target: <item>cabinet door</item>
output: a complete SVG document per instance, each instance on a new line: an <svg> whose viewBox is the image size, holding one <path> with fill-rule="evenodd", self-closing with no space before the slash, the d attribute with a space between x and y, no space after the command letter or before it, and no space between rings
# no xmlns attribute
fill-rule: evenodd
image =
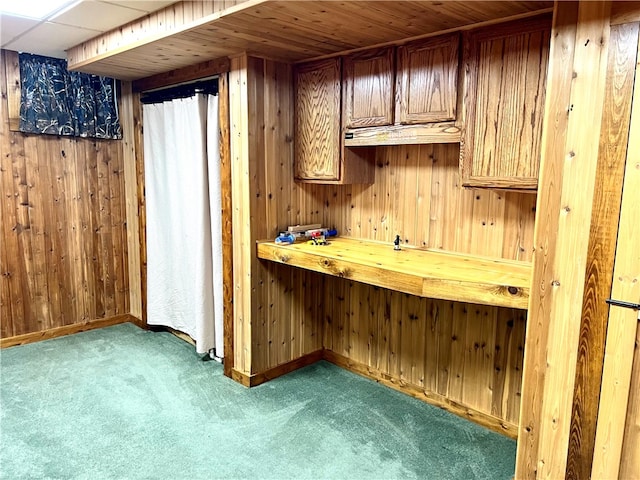
<svg viewBox="0 0 640 480"><path fill-rule="evenodd" d="M352 128L390 125L393 121L393 82L394 78L393 53L392 47L381 50L379 49L345 57L343 63L344 72L343 93L343 122L345 128Z"/></svg>
<svg viewBox="0 0 640 480"><path fill-rule="evenodd" d="M536 189L539 168L541 139L551 21L550 17L545 16L482 29L469 33L464 40L465 84L461 164L463 185L468 186L531 190Z"/></svg>
<svg viewBox="0 0 640 480"><path fill-rule="evenodd" d="M295 71L296 118L295 129L295 177L302 180L340 180L341 137L340 133L341 95L341 66L339 57L301 65Z"/></svg>
<svg viewBox="0 0 640 480"><path fill-rule="evenodd" d="M459 38L458 34L452 34L411 43L398 48L397 100L396 123L406 124L427 123L455 120L456 114Z"/></svg>

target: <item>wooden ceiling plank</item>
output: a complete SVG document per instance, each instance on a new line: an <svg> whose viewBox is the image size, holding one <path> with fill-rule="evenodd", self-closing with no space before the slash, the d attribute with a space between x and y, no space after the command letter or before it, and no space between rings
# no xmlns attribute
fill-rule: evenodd
<svg viewBox="0 0 640 480"><path fill-rule="evenodd" d="M196 2L182 2L70 49L69 56L69 69L109 75L128 80L134 80L224 56L232 56L245 51L256 56L290 62L297 62L330 56L374 46L394 44L440 32L469 27L473 24L493 21L498 18L511 17L550 8L552 2L538 1L503 2L493 1L466 2L461 0L442 2L420 1L355 1L247 0L241 3L230 0L211 2L201 5Z"/></svg>

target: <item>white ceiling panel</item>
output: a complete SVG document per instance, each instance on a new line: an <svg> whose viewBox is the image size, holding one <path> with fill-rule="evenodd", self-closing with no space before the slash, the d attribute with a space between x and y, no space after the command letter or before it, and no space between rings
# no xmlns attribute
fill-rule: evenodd
<svg viewBox="0 0 640 480"><path fill-rule="evenodd" d="M6 45L7 49L32 53L59 58L66 58L65 49L99 35L100 31L45 22L37 26L26 35L18 38Z"/></svg>
<svg viewBox="0 0 640 480"><path fill-rule="evenodd" d="M175 0L108 0L100 0L106 3L114 4L142 11L148 13L156 11L174 3L175 3Z"/></svg>
<svg viewBox="0 0 640 480"><path fill-rule="evenodd" d="M111 30L172 4L176 0L80 0L76 2L65 0L69 3L69 7L59 7L55 10L63 12L57 15L54 11L42 20L29 19L7 13L0 15L0 36L2 48L61 58L66 58L65 50L96 36L103 32ZM0 0L1 1L27 2L31 0Z"/></svg>
<svg viewBox="0 0 640 480"><path fill-rule="evenodd" d="M54 23L79 27L95 30L103 32L114 28L114 25L118 26L134 20L141 16L141 11L113 4L94 1L83 2L71 9L51 19Z"/></svg>
<svg viewBox="0 0 640 480"><path fill-rule="evenodd" d="M3 14L0 18L0 40L2 48L14 38L26 32L30 29L38 25L39 21L37 20L29 19L21 17L8 17Z"/></svg>

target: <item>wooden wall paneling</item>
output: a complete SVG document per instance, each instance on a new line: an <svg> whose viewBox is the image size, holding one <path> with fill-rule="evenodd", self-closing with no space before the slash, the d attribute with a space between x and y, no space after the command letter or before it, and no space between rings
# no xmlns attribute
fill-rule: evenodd
<svg viewBox="0 0 640 480"><path fill-rule="evenodd" d="M505 258L511 258L517 260L530 261L533 254L533 233L535 222L537 196L532 194L524 195L519 193L509 192L502 192L505 204L504 215L504 227L503 250L501 256Z"/></svg>
<svg viewBox="0 0 640 480"><path fill-rule="evenodd" d="M636 347L634 355L633 367L629 391L629 396L620 464L620 478L628 478L631 480L638 480L640 477L640 453L637 447L640 442L640 347L640 327L637 331L635 341Z"/></svg>
<svg viewBox="0 0 640 480"><path fill-rule="evenodd" d="M136 168L136 151L134 115L134 102L139 102L139 98L133 94L131 82L121 82L121 104L120 109L123 138L123 161L124 193L126 217L127 251L128 264L127 268L129 279L129 313L138 319L142 319L142 288L140 250L140 232L138 191Z"/></svg>
<svg viewBox="0 0 640 480"><path fill-rule="evenodd" d="M463 382L465 374L465 354L467 329L466 328L469 304L454 302L451 335L451 352L449 388L447 397L454 401L462 403L463 399Z"/></svg>
<svg viewBox="0 0 640 480"><path fill-rule="evenodd" d="M30 244L30 256L27 271L31 279L32 288L29 299L34 305L38 330L45 330L52 327L51 322L47 294L44 236L48 234L43 211L43 191L46 187L44 183L46 176L41 175L38 154L49 157L51 153L48 145L43 142L39 142L37 137L25 138L24 147L24 157L28 200L26 204L21 204L28 227L28 240ZM80 301L84 298L83 292L78 292Z"/></svg>
<svg viewBox="0 0 640 480"><path fill-rule="evenodd" d="M147 272L146 209L144 155L143 124L143 109L140 99L140 93L132 93L132 116L129 120L133 125L133 140L135 147L135 168L137 191L137 205L139 246L140 264L140 290L141 320L143 324L146 324L147 316Z"/></svg>
<svg viewBox="0 0 640 480"><path fill-rule="evenodd" d="M401 346L401 321L406 315L406 294L395 291L391 291L390 296L390 303L391 307L390 311L389 334L389 344L388 367L387 372L391 378L400 383L402 373L402 369L401 357L402 353Z"/></svg>
<svg viewBox="0 0 640 480"><path fill-rule="evenodd" d="M602 112L609 33L609 3L580 2L577 13L574 4L558 2L555 9L542 141L542 162L539 190L545 194L538 197L535 239L533 291L531 295L525 354L522 406L516 470L516 478L557 478L565 475L573 386L581 314L573 307L582 301L584 275L596 169L598 141ZM584 129L583 118L593 119L589 129Z"/></svg>
<svg viewBox="0 0 640 480"><path fill-rule="evenodd" d="M441 324L441 320L437 314L435 306L438 300L428 299L422 299L421 311L424 312L425 317L424 326L420 325L417 333L414 337L414 348L420 350L419 342L424 343L421 362L423 366L422 376L419 385L429 391L438 392L438 374L439 370L438 353Z"/></svg>
<svg viewBox="0 0 640 480"><path fill-rule="evenodd" d="M591 474L602 373L609 309L605 302L611 291L616 245L622 186L627 149L639 31L637 23L612 27L607 72L598 164L596 176L585 282L572 412L566 478L588 478Z"/></svg>
<svg viewBox="0 0 640 480"><path fill-rule="evenodd" d="M319 350L322 344L322 334L319 322L323 315L321 293L322 277L311 273L258 261L255 252L255 239L274 238L280 230L291 224L322 220L327 217L326 205L334 200L329 191L318 185L303 185L293 183L293 118L291 114L293 102L293 80L291 66L261 59L238 57L232 60L232 71L230 75L232 159L234 253L234 278L235 285L234 318L235 370L240 374L255 376ZM248 290L245 295L240 293L241 288ZM238 163L240 157L244 163L241 167Z"/></svg>
<svg viewBox="0 0 640 480"><path fill-rule="evenodd" d="M229 89L228 73L224 72L218 78L219 114L220 142L220 170L221 192L222 223L223 281L223 317L224 367L224 374L230 378L234 360L233 327L233 287L234 283L233 272L232 188L230 142Z"/></svg>
<svg viewBox="0 0 640 480"><path fill-rule="evenodd" d="M465 363L463 393L463 403L471 405L484 412L490 412L492 407L492 396L494 361L495 335L497 312L495 308L476 305L469 305L468 310L466 330Z"/></svg>
<svg viewBox="0 0 640 480"><path fill-rule="evenodd" d="M8 130L13 131L19 131L21 96L21 80L19 68L19 61L18 52L7 50L3 50L4 54L6 72L1 81L5 82L5 74L7 84L6 96L8 104Z"/></svg>
<svg viewBox="0 0 640 480"><path fill-rule="evenodd" d="M429 244L429 236L431 220L432 195L431 194L434 157L432 148L427 145L421 145L418 147L417 162L415 171L417 186L415 204L415 236L413 240L415 245L424 247Z"/></svg>
<svg viewBox="0 0 640 480"><path fill-rule="evenodd" d="M639 364L633 359L638 356L639 344L635 342L639 334L639 311L612 305L609 309L609 320L606 335L600 402L598 410L592 473L592 478L638 478L640 470L640 456L632 449L638 449L638 444L628 443L638 438L638 392L631 387L637 387L638 372L632 372ZM640 65L636 64L630 125L628 132L628 146L624 168L621 203L610 298L633 303L640 303L640 254L637 241L640 235L640 156L638 152L640 148L640 83L639 79ZM629 47L635 43L637 53L638 30L635 24L629 27ZM630 48L630 54L635 61L634 49Z"/></svg>
<svg viewBox="0 0 640 480"><path fill-rule="evenodd" d="M428 316L430 312L427 307L428 299L412 296L410 296L408 304L409 314L408 318L411 343L409 347L411 354L411 370L407 373L411 383L425 389L426 384L427 368L434 366L428 364L426 360L426 354L428 350L432 353L436 351L434 339L436 338L434 334L432 319ZM431 384L429 390L435 392L435 385Z"/></svg>
<svg viewBox="0 0 640 480"><path fill-rule="evenodd" d="M250 373L251 363L251 260L254 248L251 241L250 205L249 122L248 87L247 83L248 69L248 57L243 55L231 59L231 68L229 76L230 92L230 103L231 165L233 218L232 223L233 234L234 308L234 369L244 373Z"/></svg>
<svg viewBox="0 0 640 480"><path fill-rule="evenodd" d="M33 252L31 240L31 226L28 211L30 200L28 185L29 183L24 140L25 136L21 134L15 134L11 142L11 156L13 167L14 184L9 191L13 192L15 203L13 207L15 211L16 220L12 230L17 236L17 243L18 247L15 252L19 267L19 271L11 272L12 276L17 274L17 279L22 285L22 301L25 306L25 315L20 318L14 318L14 334L22 334L43 329L37 322L39 311L36 301L30 300L36 296L35 278L33 274Z"/></svg>
<svg viewBox="0 0 640 480"><path fill-rule="evenodd" d="M120 141L100 141L43 135L29 135L10 131L8 127L7 80L10 85L20 85L7 77L5 51L2 60L2 142L2 240L3 275L2 280L2 335L4 339L19 338L23 335L36 339L44 332L95 321L107 321L129 310L128 254L122 188L123 151ZM109 238L108 247L97 240Z"/></svg>
<svg viewBox="0 0 640 480"><path fill-rule="evenodd" d="M453 342L452 334L453 330L453 310L455 302L445 301L434 301L431 314L437 325L437 367L436 392L448 398L451 375L451 350Z"/></svg>
<svg viewBox="0 0 640 480"><path fill-rule="evenodd" d="M265 223L252 221L255 215L263 216L266 209L267 196L264 181L268 169L266 162L269 157L265 151L265 126L267 122L266 116L270 113L265 108L265 95L270 94L265 89L265 77L264 60L248 56L247 63L247 105L249 118L248 125L249 145L248 152L249 198L250 202L247 206L247 221L249 225L249 235L247 239L247 246L250 250L250 258L251 292L255 299L250 298L250 320L252 327L251 343L252 359L250 369L251 374L259 373L268 366L267 350L265 345L262 325L267 321L263 307L267 289L265 278L266 271L259 263L255 254L255 244L256 240L273 236Z"/></svg>
<svg viewBox="0 0 640 480"><path fill-rule="evenodd" d="M111 223L111 189L109 179L111 167L110 163L111 159L98 149L94 143L94 154L96 154L97 166L98 188L97 190L99 214L97 218L98 222L96 229L98 232L99 246L98 247L102 257L113 248L113 239L110 230L105 227ZM102 262L102 290L100 293L103 297L105 310L110 311L114 309L115 303L114 293L115 287L114 283L115 279L113 273L113 265L107 262ZM76 228L81 228L81 214L74 221ZM77 195L83 195L80 190ZM79 162L83 159L77 159Z"/></svg>

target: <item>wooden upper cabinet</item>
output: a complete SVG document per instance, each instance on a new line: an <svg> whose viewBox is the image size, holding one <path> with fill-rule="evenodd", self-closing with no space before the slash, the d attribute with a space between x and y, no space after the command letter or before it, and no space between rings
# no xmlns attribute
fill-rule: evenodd
<svg viewBox="0 0 640 480"><path fill-rule="evenodd" d="M536 190L540 160L542 123L544 110L545 90L550 38L551 18L546 16L494 26L467 33L462 44L465 69L464 102L461 160L462 185L473 187L489 187L525 190Z"/></svg>
<svg viewBox="0 0 640 480"><path fill-rule="evenodd" d="M459 35L456 33L414 42L398 47L396 123L403 124L411 124L430 123L456 120Z"/></svg>
<svg viewBox="0 0 640 480"><path fill-rule="evenodd" d="M340 180L341 132L340 122L341 108L341 62L339 58L330 59L297 66L295 70L295 102L296 106L295 135L295 175L298 180Z"/></svg>
<svg viewBox="0 0 640 480"><path fill-rule="evenodd" d="M355 183L368 184L373 183L375 149L371 147L361 147L351 148L343 146L341 120L341 58L334 58L300 65L294 69L295 97L295 178L300 181L310 183L351 184Z"/></svg>
<svg viewBox="0 0 640 480"><path fill-rule="evenodd" d="M345 57L343 61L343 127L348 128L383 126L393 124L394 97L393 93L394 71L394 48L385 48L352 55Z"/></svg>

